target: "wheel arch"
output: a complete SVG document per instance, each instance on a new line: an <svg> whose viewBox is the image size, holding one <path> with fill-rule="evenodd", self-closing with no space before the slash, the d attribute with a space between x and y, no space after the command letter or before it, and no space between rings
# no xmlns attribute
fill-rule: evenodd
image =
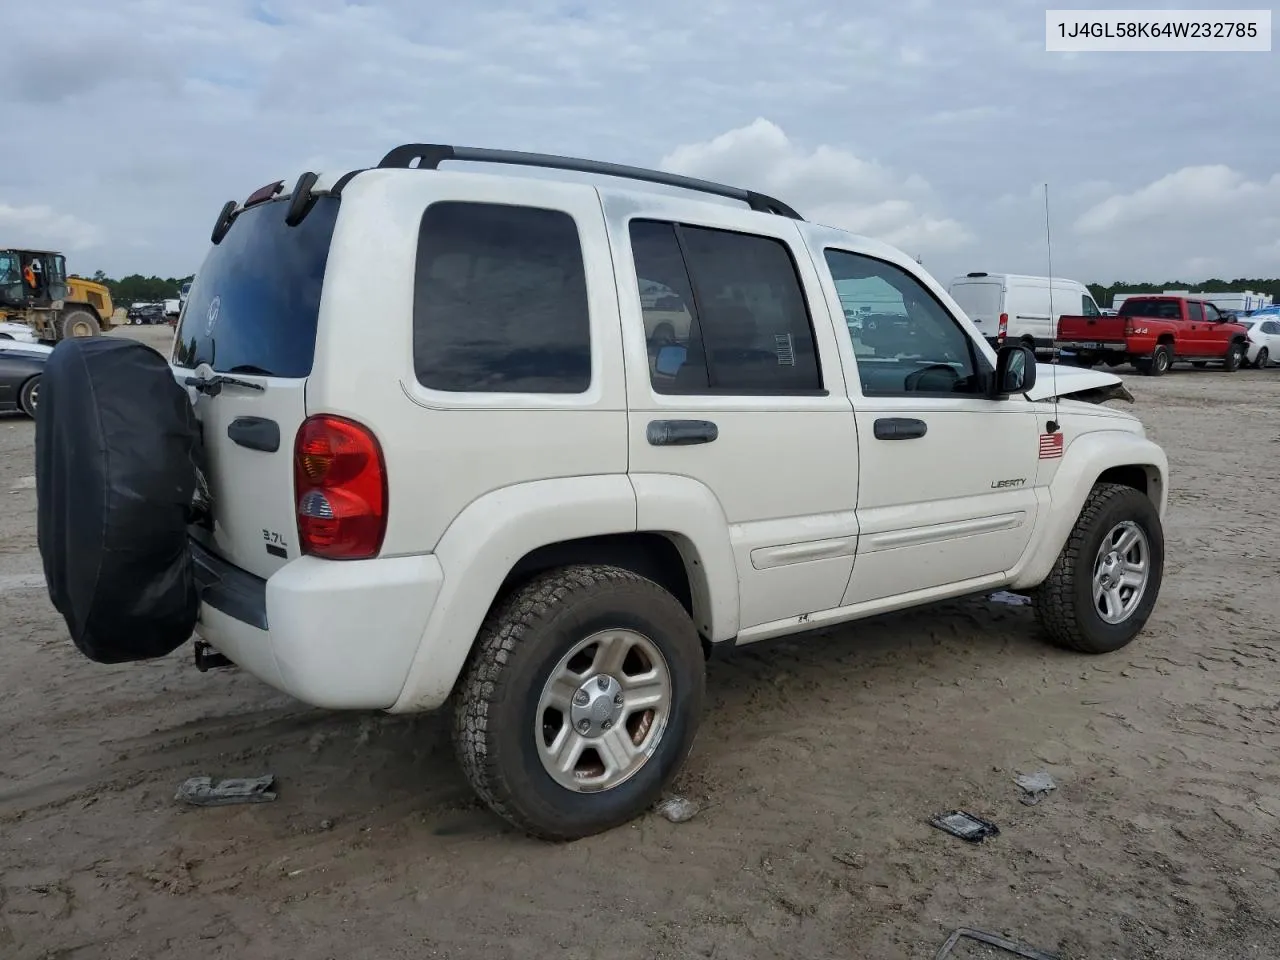
<svg viewBox="0 0 1280 960"><path fill-rule="evenodd" d="M1026 551L1011 574L1011 588L1028 589L1039 585L1048 576L1092 490L1100 483L1116 483L1139 490L1151 500L1162 521L1167 509L1167 456L1157 444L1138 434L1120 430L1104 430L1077 437L1068 446L1061 464L1049 488L1050 507L1042 524L1038 524Z"/></svg>
<svg viewBox="0 0 1280 960"><path fill-rule="evenodd" d="M576 564L609 564L627 569L662 585L690 612L705 645L736 636L738 611L737 573L724 514L708 488L686 478L650 478L613 475L530 482L493 491L471 503L448 527L434 551L444 571L444 582L392 713L434 710L451 695L486 615L501 598L544 570ZM645 524L660 512L664 522ZM661 502L644 504L659 493ZM637 481L646 493L638 497Z"/></svg>

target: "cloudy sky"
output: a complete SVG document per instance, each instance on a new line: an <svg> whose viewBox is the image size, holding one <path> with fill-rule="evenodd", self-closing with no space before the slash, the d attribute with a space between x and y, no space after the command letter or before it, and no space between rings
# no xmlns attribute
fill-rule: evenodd
<svg viewBox="0 0 1280 960"><path fill-rule="evenodd" d="M774 193L811 218L885 239L918 256L940 279L969 270L1044 273L1043 182L1051 184L1055 273L1087 281L1280 275L1280 52L1244 54L1049 54L1044 51L1045 2L921 0L853 4L836 0L587 0L450 3L427 0L52 0L8 33L0 76L6 95L5 153L0 168L0 244L54 246L67 252L73 271L183 275L198 268L220 203L302 170L365 167L401 141L430 141L553 152L677 170Z"/></svg>

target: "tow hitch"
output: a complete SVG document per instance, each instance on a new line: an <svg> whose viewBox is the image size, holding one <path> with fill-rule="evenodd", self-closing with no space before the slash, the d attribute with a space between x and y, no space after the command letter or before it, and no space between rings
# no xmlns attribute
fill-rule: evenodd
<svg viewBox="0 0 1280 960"><path fill-rule="evenodd" d="M196 641L194 645L194 654L195 664L198 670L203 673L213 669L233 667L234 663L226 657L215 650L211 645L204 641Z"/></svg>

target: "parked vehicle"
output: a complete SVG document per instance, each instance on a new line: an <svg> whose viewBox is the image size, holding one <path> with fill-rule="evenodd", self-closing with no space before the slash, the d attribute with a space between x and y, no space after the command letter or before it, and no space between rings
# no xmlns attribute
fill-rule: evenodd
<svg viewBox="0 0 1280 960"><path fill-rule="evenodd" d="M14 340L0 340L0 412L19 411L34 419L38 404L41 378L47 358L53 349L44 344L21 342Z"/></svg>
<svg viewBox="0 0 1280 960"><path fill-rule="evenodd" d="M1043 277L975 272L952 280L948 288L950 294L993 346L997 348L1007 343L1018 342L1031 348L1039 354L1052 354L1058 318L1078 312L1090 316L1100 316L1101 312L1086 286L1073 280Z"/></svg>
<svg viewBox="0 0 1280 960"><path fill-rule="evenodd" d="M179 299L167 299L163 301L163 313L166 318L175 317L179 314L181 305Z"/></svg>
<svg viewBox="0 0 1280 960"><path fill-rule="evenodd" d="M166 322L166 316L164 305L159 303L135 303L128 308L127 315L128 323L135 325L152 324L158 324Z"/></svg>
<svg viewBox="0 0 1280 960"><path fill-rule="evenodd" d="M1167 372L1175 362L1189 361L1198 367L1220 361L1226 371L1236 371L1245 360L1248 347L1247 330L1239 324L1228 322L1214 305L1205 301L1174 296L1150 295L1125 299L1117 317L1065 316L1059 322L1057 347L1074 362L1087 367L1102 361L1114 367L1127 362L1144 374L1159 376Z"/></svg>
<svg viewBox="0 0 1280 960"><path fill-rule="evenodd" d="M33 330L38 340L50 344L72 337L93 337L124 321L124 310L113 305L109 289L103 284L67 273L65 257L58 252L15 248L0 249L0 321L21 323Z"/></svg>
<svg viewBox="0 0 1280 960"><path fill-rule="evenodd" d="M0 321L0 340L16 341L22 343L38 343L38 338L32 327L24 323Z"/></svg>
<svg viewBox="0 0 1280 960"><path fill-rule="evenodd" d="M1280 311L1274 314L1256 315L1236 321L1247 330L1248 342L1246 358L1250 365L1262 370L1280 358Z"/></svg>
<svg viewBox="0 0 1280 960"><path fill-rule="evenodd" d="M704 659L738 646L999 587L1032 592L1038 618L1051 641L1084 654L1114 652L1138 636L1156 604L1163 572L1167 458L1128 412L1070 399L1121 386L1114 374L1063 368L1046 377L1021 343L994 351L948 293L912 258L885 244L807 222L783 202L747 190L592 161L413 143L391 151L375 169L273 184L223 208L176 334L170 369L137 341L70 345L48 374L49 420L36 466L45 569L63 570L61 543L90 551L103 536L131 557L126 576L53 575L49 591L78 645L99 660L139 659L174 651L196 631L199 666L234 664L310 705L404 713L451 706L456 749L469 783L494 811L536 837L571 840L625 823L650 807L687 758L704 706ZM610 185L437 169L449 159L608 175ZM642 288L656 314L690 316L684 342L654 344ZM847 321L844 293L872 287L889 322ZM749 207L617 186L618 177L743 201ZM87 629L77 618L100 598L122 612ZM93 416L90 397L111 397L112 417Z"/></svg>

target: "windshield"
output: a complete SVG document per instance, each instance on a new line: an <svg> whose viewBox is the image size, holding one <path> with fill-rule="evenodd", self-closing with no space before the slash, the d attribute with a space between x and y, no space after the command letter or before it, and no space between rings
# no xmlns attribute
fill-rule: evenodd
<svg viewBox="0 0 1280 960"><path fill-rule="evenodd" d="M249 208L238 216L220 244L211 249L193 282L175 339L173 363L189 369L206 362L218 373L242 372L289 378L308 377L313 361L320 301L329 248L340 200L322 196L299 226L291 228L283 222L289 204L281 199Z"/></svg>
<svg viewBox="0 0 1280 960"><path fill-rule="evenodd" d="M1119 310L1119 315L1126 317L1140 317L1158 319L1179 319L1181 315L1181 306L1178 300L1130 299L1124 302Z"/></svg>

